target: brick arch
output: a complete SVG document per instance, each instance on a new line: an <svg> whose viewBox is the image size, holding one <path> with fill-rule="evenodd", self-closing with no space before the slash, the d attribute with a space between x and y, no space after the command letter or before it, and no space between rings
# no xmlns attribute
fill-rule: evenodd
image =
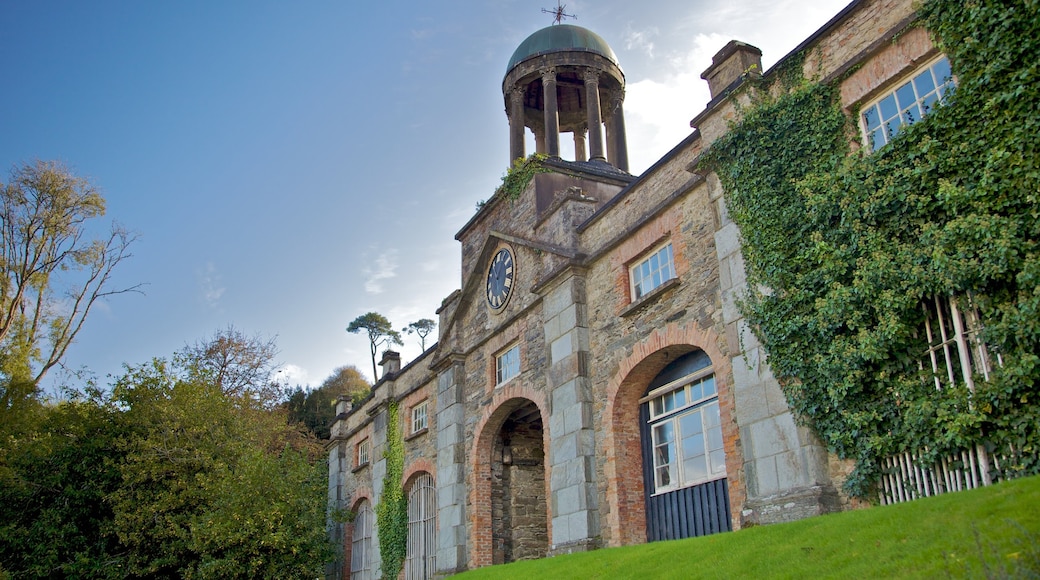
<svg viewBox="0 0 1040 580"><path fill-rule="evenodd" d="M543 395L530 387L506 385L498 390L483 411L474 433L470 456L472 461L472 481L469 498L471 528L470 535L469 568L476 568L491 565L493 552L492 538L491 477L491 452L497 435L510 414L527 403L534 403L540 411L543 427L543 447L546 452L545 471L546 497L551 497L550 482L550 469L548 457L549 445L549 417L547 404ZM548 545L552 545L552 527L547 525ZM549 505L546 522L552 522L551 501Z"/></svg>
<svg viewBox="0 0 1040 580"><path fill-rule="evenodd" d="M349 578L351 574L351 569L354 529L354 521L352 519L343 524L343 529L342 548L343 554L341 564L341 573L344 578ZM356 512L361 501L367 501L374 514L375 507L371 488L367 487L359 487L353 494L349 503L349 509Z"/></svg>
<svg viewBox="0 0 1040 580"><path fill-rule="evenodd" d="M610 545L626 545L646 542L646 518L644 492L642 451L640 447L639 402L651 380L672 361L694 350L703 350L711 359L719 392L720 409L727 454L727 471L735 475L741 464L735 445L736 427L733 417L732 377L730 361L719 348L719 337L713 330L702 328L692 322L684 325L673 323L653 331L642 341L634 345L629 353L620 361L618 371L607 386L606 423L606 459L603 472L607 480L607 503L617 507L607 514L607 525L611 532ZM736 505L742 504L742 492L738 498L731 490L731 501Z"/></svg>
<svg viewBox="0 0 1040 580"><path fill-rule="evenodd" d="M426 457L419 457L409 463L404 471L402 481L404 490L409 490L415 478L422 473L427 473L436 480L436 474L434 462Z"/></svg>

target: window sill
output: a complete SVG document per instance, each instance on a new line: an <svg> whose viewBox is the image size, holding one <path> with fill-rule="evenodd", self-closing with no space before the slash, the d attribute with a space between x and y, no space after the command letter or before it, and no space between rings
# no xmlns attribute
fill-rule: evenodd
<svg viewBox="0 0 1040 580"><path fill-rule="evenodd" d="M353 473L357 473L363 470L368 467L369 467L370 463L371 462L366 462L364 463L359 465L353 468L352 468L351 472Z"/></svg>
<svg viewBox="0 0 1040 580"><path fill-rule="evenodd" d="M675 277L663 282L662 284L645 295L634 301L622 309L618 316L626 317L631 315L643 307L656 301L664 294L673 288L677 287L680 283L679 278Z"/></svg>
<svg viewBox="0 0 1040 580"><path fill-rule="evenodd" d="M428 432L428 426L421 429L410 434L404 438L405 441L409 441L416 438L420 437Z"/></svg>
<svg viewBox="0 0 1040 580"><path fill-rule="evenodd" d="M679 491L688 488L703 485L727 478L727 474L723 473L709 478L671 487L658 491L655 490L650 497L654 497Z"/></svg>

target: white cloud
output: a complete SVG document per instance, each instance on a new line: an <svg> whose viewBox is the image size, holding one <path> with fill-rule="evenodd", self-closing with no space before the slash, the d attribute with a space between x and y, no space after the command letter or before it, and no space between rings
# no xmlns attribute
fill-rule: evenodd
<svg viewBox="0 0 1040 580"><path fill-rule="evenodd" d="M384 290L383 281L396 277L397 261L397 255L398 251L395 249L390 249L383 252L376 257L373 264L364 268L363 273L366 278L364 286L366 292L370 294L381 294Z"/></svg>
<svg viewBox="0 0 1040 580"><path fill-rule="evenodd" d="M280 384L286 386L294 387L298 385L308 385L310 378L307 370L297 365L291 364L284 364L275 371L275 380Z"/></svg>
<svg viewBox="0 0 1040 580"><path fill-rule="evenodd" d="M213 308L217 307L220 300L226 289L221 283L221 276L216 267L212 262L207 262L204 269L197 273L202 299L207 305Z"/></svg>
<svg viewBox="0 0 1040 580"><path fill-rule="evenodd" d="M627 50L635 50L644 52L650 57L654 57L654 43L653 38L659 34L659 30L655 27L650 27L643 30L626 30L625 35L625 46Z"/></svg>
<svg viewBox="0 0 1040 580"><path fill-rule="evenodd" d="M629 154L632 171L640 173L666 153L692 131L689 121L704 108L710 98L707 86L699 74L710 65L712 55L729 41L724 36L716 34L699 34L694 37L693 45L685 52L670 55L655 75L627 85L625 101L626 128L629 134ZM630 145L634 143L639 145L634 148Z"/></svg>

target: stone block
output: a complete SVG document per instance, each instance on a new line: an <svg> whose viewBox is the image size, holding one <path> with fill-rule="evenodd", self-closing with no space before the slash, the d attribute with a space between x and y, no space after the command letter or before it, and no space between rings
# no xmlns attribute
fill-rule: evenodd
<svg viewBox="0 0 1040 580"><path fill-rule="evenodd" d="M438 414L438 424L441 428L437 431L436 446L438 450L447 448L461 442L461 426L456 424L441 422Z"/></svg>
<svg viewBox="0 0 1040 580"><path fill-rule="evenodd" d="M806 467L802 457L801 448L780 454L775 457L776 463L778 486L780 490L789 490L805 486L810 484Z"/></svg>
<svg viewBox="0 0 1040 580"><path fill-rule="evenodd" d="M742 299L744 295L744 288L730 288L732 289L722 291L722 306L723 322L728 323L733 322L739 319L743 318L738 306L738 301Z"/></svg>
<svg viewBox="0 0 1040 580"><path fill-rule="evenodd" d="M739 230L736 224L732 222L728 222L715 232L715 242L717 255L721 259L729 256L734 253L739 251L740 247L740 235Z"/></svg>
<svg viewBox="0 0 1040 580"><path fill-rule="evenodd" d="M755 465L756 485L756 491L759 496L766 496L774 494L779 491L779 482L777 474L775 458L771 456L769 457L759 458L754 460Z"/></svg>
<svg viewBox="0 0 1040 580"><path fill-rule="evenodd" d="M793 418L789 412L781 415L768 418L749 425L752 447L754 451L754 457L759 458L775 455L796 449L801 446Z"/></svg>
<svg viewBox="0 0 1040 580"><path fill-rule="evenodd" d="M550 347L551 359L551 364L562 360L574 352L573 348L572 333L568 332L552 342Z"/></svg>
<svg viewBox="0 0 1040 580"><path fill-rule="evenodd" d="M584 400L583 394L583 390L576 379L556 387L552 392L552 414L555 415Z"/></svg>
<svg viewBox="0 0 1040 580"><path fill-rule="evenodd" d="M577 447L578 449L578 439L576 434L571 434L562 433L558 434L554 434L551 444L552 453L551 457L553 466L560 465L572 460L578 456Z"/></svg>
<svg viewBox="0 0 1040 580"><path fill-rule="evenodd" d="M752 424L767 418L772 415L769 409L765 390L759 382L753 372L747 368L742 357L737 357L733 362L732 368L734 384L734 403L736 418L739 424Z"/></svg>
<svg viewBox="0 0 1040 580"><path fill-rule="evenodd" d="M578 431L578 430L592 427L592 409L590 404L586 403L579 403L569 407L564 410L564 432L568 433Z"/></svg>

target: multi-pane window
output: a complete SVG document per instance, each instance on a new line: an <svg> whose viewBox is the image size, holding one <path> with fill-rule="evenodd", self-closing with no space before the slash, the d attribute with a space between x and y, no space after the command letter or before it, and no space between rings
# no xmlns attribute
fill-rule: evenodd
<svg viewBox="0 0 1040 580"><path fill-rule="evenodd" d="M520 356L519 345L515 345L510 348L496 357L496 384L501 385L519 374L520 370Z"/></svg>
<svg viewBox="0 0 1040 580"><path fill-rule="evenodd" d="M367 438L358 443L356 447L356 466L360 467L369 463L370 447L370 440Z"/></svg>
<svg viewBox="0 0 1040 580"><path fill-rule="evenodd" d="M689 381L680 381L680 386L659 394L650 400L650 423L652 438L655 494L726 477L725 459L718 397L714 376L709 374Z"/></svg>
<svg viewBox="0 0 1040 580"><path fill-rule="evenodd" d="M416 433L428 427L427 416L428 402L424 401L412 407L411 433Z"/></svg>
<svg viewBox="0 0 1040 580"><path fill-rule="evenodd" d="M939 104L954 85L950 64L947 58L943 56L917 71L911 79L863 109L862 116L868 144L872 151L876 151L890 141L900 130L902 126L915 123Z"/></svg>
<svg viewBox="0 0 1040 580"><path fill-rule="evenodd" d="M351 580L368 580L372 578L371 569L372 536L373 522L373 512L367 500L363 500L357 508L353 524L353 535L351 545Z"/></svg>
<svg viewBox="0 0 1040 580"><path fill-rule="evenodd" d="M978 310L973 301L971 294L957 297L934 297L921 303L925 314L924 337L928 343L926 357L922 362L922 368L927 368L931 371L936 389L948 388L958 384L965 384L970 390L974 390L974 376L979 375L988 380L994 361L999 367L1004 363L998 353L993 361L986 344L980 338L982 326Z"/></svg>
<svg viewBox="0 0 1040 580"><path fill-rule="evenodd" d="M636 300L644 296L668 280L675 277L672 243L667 243L653 251L648 257L631 267L630 272L632 299Z"/></svg>

